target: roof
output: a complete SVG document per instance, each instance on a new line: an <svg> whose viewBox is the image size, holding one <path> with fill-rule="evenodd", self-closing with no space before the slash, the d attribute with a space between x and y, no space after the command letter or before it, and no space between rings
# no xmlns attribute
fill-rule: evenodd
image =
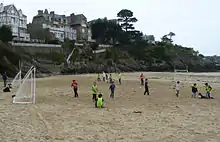
<svg viewBox="0 0 220 142"><path fill-rule="evenodd" d="M2 13L7 12L8 9L13 6L16 10L18 12L19 12L15 6L14 4L12 4L4 6L4 9ZM26 15L22 14L22 16L27 17Z"/></svg>
<svg viewBox="0 0 220 142"><path fill-rule="evenodd" d="M14 6L12 4L10 5L4 6L4 11L6 11L12 6Z"/></svg>
<svg viewBox="0 0 220 142"><path fill-rule="evenodd" d="M82 14L76 14L78 15L74 15L74 22L71 24L78 25L76 24L81 24L82 19L83 20L87 20L87 18Z"/></svg>

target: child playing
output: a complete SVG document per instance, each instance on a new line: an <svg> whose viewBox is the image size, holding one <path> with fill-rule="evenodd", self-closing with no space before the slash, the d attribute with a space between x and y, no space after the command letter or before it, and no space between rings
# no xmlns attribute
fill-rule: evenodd
<svg viewBox="0 0 220 142"><path fill-rule="evenodd" d="M106 79L106 75L104 71L103 70L103 74L102 77L104 83Z"/></svg>
<svg viewBox="0 0 220 142"><path fill-rule="evenodd" d="M97 81L101 81L100 74L98 72L97 77Z"/></svg>
<svg viewBox="0 0 220 142"><path fill-rule="evenodd" d="M192 97L195 98L198 91L196 83L192 86Z"/></svg>
<svg viewBox="0 0 220 142"><path fill-rule="evenodd" d="M93 94L92 100L95 101L96 101L97 97L98 89L96 82L93 82L92 89L92 96Z"/></svg>
<svg viewBox="0 0 220 142"><path fill-rule="evenodd" d="M113 99L114 97L115 87L116 87L114 83L114 81L113 81L110 86L109 88L111 92L110 97L111 98Z"/></svg>
<svg viewBox="0 0 220 142"><path fill-rule="evenodd" d="M102 94L99 94L97 100L96 98L95 107L98 108L103 108L104 106L103 105L104 99L102 98Z"/></svg>
<svg viewBox="0 0 220 142"><path fill-rule="evenodd" d="M142 72L140 75L141 85L144 85L144 76Z"/></svg>
<svg viewBox="0 0 220 142"><path fill-rule="evenodd" d="M180 91L180 82L178 80L177 83L175 85L176 92L176 96L179 97L180 93L179 95Z"/></svg>
<svg viewBox="0 0 220 142"><path fill-rule="evenodd" d="M119 84L121 84L121 73L119 71L118 78Z"/></svg>
<svg viewBox="0 0 220 142"><path fill-rule="evenodd" d="M76 80L73 80L71 86L73 88L75 96L75 98L78 97L78 84Z"/></svg>
<svg viewBox="0 0 220 142"><path fill-rule="evenodd" d="M149 96L149 88L148 83L148 79L145 79L145 90L144 95L146 95L146 92Z"/></svg>
<svg viewBox="0 0 220 142"><path fill-rule="evenodd" d="M108 73L106 73L106 82L108 82Z"/></svg>
<svg viewBox="0 0 220 142"><path fill-rule="evenodd" d="M205 88L206 86L205 90L206 88L206 94L207 98L211 98L211 94L212 88L208 83L205 83Z"/></svg>
<svg viewBox="0 0 220 142"><path fill-rule="evenodd" d="M112 83L113 82L112 75L111 73L109 76L109 83Z"/></svg>
<svg viewBox="0 0 220 142"><path fill-rule="evenodd" d="M208 98L207 96L203 96L200 92L198 95L200 96L200 99L215 99L212 97Z"/></svg>
<svg viewBox="0 0 220 142"><path fill-rule="evenodd" d="M10 88L11 90L11 87L12 89L11 84L10 85L9 83L7 87L3 89L3 92L11 92Z"/></svg>

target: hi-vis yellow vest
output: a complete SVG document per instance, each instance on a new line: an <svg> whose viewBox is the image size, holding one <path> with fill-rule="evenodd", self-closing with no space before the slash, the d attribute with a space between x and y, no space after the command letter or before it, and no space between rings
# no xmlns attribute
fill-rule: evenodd
<svg viewBox="0 0 220 142"><path fill-rule="evenodd" d="M210 86L206 86L206 91L207 93L211 93L212 88Z"/></svg>
<svg viewBox="0 0 220 142"><path fill-rule="evenodd" d="M98 98L97 103L97 107L100 107L98 108L102 107L103 103L103 102L102 98Z"/></svg>
<svg viewBox="0 0 220 142"><path fill-rule="evenodd" d="M92 85L92 94L97 94L97 86Z"/></svg>
<svg viewBox="0 0 220 142"><path fill-rule="evenodd" d="M118 74L118 78L121 79L121 74Z"/></svg>

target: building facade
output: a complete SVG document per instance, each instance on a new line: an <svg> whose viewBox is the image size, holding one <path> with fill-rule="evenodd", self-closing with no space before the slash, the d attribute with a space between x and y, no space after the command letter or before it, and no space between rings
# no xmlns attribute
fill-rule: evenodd
<svg viewBox="0 0 220 142"><path fill-rule="evenodd" d="M7 25L11 27L12 31L13 39L16 40L26 41L30 41L30 34L27 33L27 16L23 14L21 9L19 10L12 4L13 5L8 5L4 6L2 2L0 5L0 26L5 25Z"/></svg>
<svg viewBox="0 0 220 142"><path fill-rule="evenodd" d="M97 41L93 39L92 38L92 29L91 25L92 27L91 23L88 23L87 30L88 30L88 34L87 37L88 35L87 39L88 37L88 42L89 42L93 43Z"/></svg>
<svg viewBox="0 0 220 142"><path fill-rule="evenodd" d="M77 40L80 41L87 41L88 39L88 31L87 18L82 14L74 15L76 14L71 14L69 19L71 20L69 21L72 28L73 26L74 30L75 28L77 32Z"/></svg>
<svg viewBox="0 0 220 142"><path fill-rule="evenodd" d="M143 38L143 40L149 41L147 42L149 43L155 44L155 39L154 35L144 35Z"/></svg>
<svg viewBox="0 0 220 142"><path fill-rule="evenodd" d="M59 15L54 13L56 12L52 11L49 14L48 10L42 11L44 10L38 10L38 14L33 18L32 24L39 24L43 27L41 28L49 29L50 32L54 34L55 37L61 41L64 41L64 39L76 40L77 36L77 31L73 28L70 25L70 18L64 15Z"/></svg>

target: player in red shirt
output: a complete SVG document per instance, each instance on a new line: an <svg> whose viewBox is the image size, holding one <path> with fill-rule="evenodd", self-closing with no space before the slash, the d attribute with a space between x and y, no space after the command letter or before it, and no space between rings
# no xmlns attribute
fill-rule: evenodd
<svg viewBox="0 0 220 142"><path fill-rule="evenodd" d="M77 90L78 92L78 84L76 80L73 80L72 85L71 83L71 88L72 86L74 91L75 97L79 97L78 94Z"/></svg>
<svg viewBox="0 0 220 142"><path fill-rule="evenodd" d="M144 85L144 78L145 78L142 72L140 75L141 85Z"/></svg>

